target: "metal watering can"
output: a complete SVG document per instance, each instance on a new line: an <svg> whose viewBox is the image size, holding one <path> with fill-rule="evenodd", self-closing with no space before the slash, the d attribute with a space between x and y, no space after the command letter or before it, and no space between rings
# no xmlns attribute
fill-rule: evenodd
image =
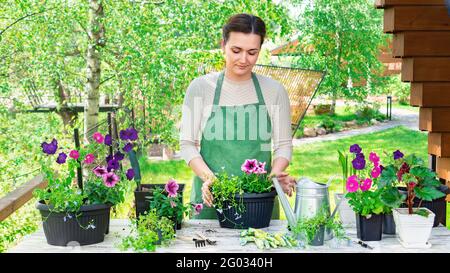
<svg viewBox="0 0 450 273"><path fill-rule="evenodd" d="M298 179L296 187L295 207L293 211L288 200L277 179L278 178L273 178L273 182L290 227L294 227L301 218L311 218L325 210L325 214L329 217L333 217L340 204L337 204L333 213L330 213L329 189L330 182L336 177L331 177L326 184L317 183L305 177ZM332 239L332 231L325 229L325 240Z"/></svg>

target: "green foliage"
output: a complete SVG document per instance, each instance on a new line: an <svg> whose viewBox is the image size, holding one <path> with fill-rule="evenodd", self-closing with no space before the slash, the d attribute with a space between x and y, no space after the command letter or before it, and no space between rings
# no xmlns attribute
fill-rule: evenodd
<svg viewBox="0 0 450 273"><path fill-rule="evenodd" d="M317 234L322 228L326 228L330 230L337 239L342 239L346 238L345 231L341 223L332 219L328 216L327 211L329 211L328 207L324 207L316 216L312 217L308 217L299 219L296 226L292 230L292 231L296 237L303 237L308 245L312 243Z"/></svg>
<svg viewBox="0 0 450 273"><path fill-rule="evenodd" d="M304 1L296 0L292 3L305 6L305 12L298 15L296 27L299 31L299 55L294 63L299 66L313 69L326 70L327 74L321 86L320 93L329 95L333 99L342 96L354 100L363 101L369 93L375 93L380 92L382 66L378 58L379 48L387 42L386 35L382 33L382 11L374 9L372 0L336 0L332 1L324 0L315 0L305 4ZM369 85L349 88L346 84L350 78L354 82L358 82L365 78ZM312 46L313 50L306 50Z"/></svg>
<svg viewBox="0 0 450 273"><path fill-rule="evenodd" d="M436 177L436 173L423 166L424 162L422 159L414 154L410 154L410 155L394 160L394 162L386 167L381 174L380 179L379 187L383 189L381 200L385 205L391 208L398 208L404 202L407 204L411 212L415 197L423 200L430 201L445 196L445 194L438 189L440 183ZM407 188L407 196L400 193L397 187L401 185L406 186Z"/></svg>
<svg viewBox="0 0 450 273"><path fill-rule="evenodd" d="M41 169L45 176L48 182L48 186L44 189L38 189L34 191L34 196L48 204L52 212L71 212L75 213L79 211L82 205L93 204L109 204L113 206L122 202L129 188L130 181L126 176L126 172L125 168L107 171L107 165L104 158L107 154L108 146L94 141L78 149L79 155L79 159L72 158L69 152L73 149L67 149L61 148L58 144L59 150L55 153L58 154L63 150L67 156L66 162L62 164L55 163L55 155L43 155L41 159ZM107 185L103 178L94 173L93 169L98 167L103 167L106 174L115 176L116 182L111 185ZM79 188L76 177L76 171L79 167L85 169L87 174L84 176L83 189ZM96 162L86 162L85 160L88 155L94 155ZM119 140L115 140L113 144L117 143L118 147L124 147L124 141ZM122 149L121 152L126 153Z"/></svg>
<svg viewBox="0 0 450 273"><path fill-rule="evenodd" d="M397 75L389 77L388 82L386 86L386 91L390 94L396 97L399 104L402 105L409 105L410 93L410 83L405 83L401 81L401 79L400 75Z"/></svg>
<svg viewBox="0 0 450 273"><path fill-rule="evenodd" d="M361 191L359 190L355 192L349 192L345 195L349 200L349 204L355 212L361 215L361 216L365 216L373 214L380 214L384 212L385 208L385 204L381 200L380 196L382 191L377 190L373 190Z"/></svg>
<svg viewBox="0 0 450 273"><path fill-rule="evenodd" d="M166 217L160 217L155 210L151 210L151 211L142 215L137 219L132 219L130 226L131 230L130 235L123 238L121 243L118 247L122 250L127 250L131 248L135 251L139 252L146 251L154 251L157 245L168 245L173 239L175 234L174 227L174 223Z"/></svg>
<svg viewBox="0 0 450 273"><path fill-rule="evenodd" d="M225 208L224 203L227 202L230 206L235 208L237 211L241 212L245 210L242 202L237 202L235 196L238 195L242 196L244 191L241 185L241 181L238 176L230 175L224 171L217 173L215 182L211 185L211 192L213 196L214 202L214 208L222 210Z"/></svg>
<svg viewBox="0 0 450 273"><path fill-rule="evenodd" d="M174 221L174 222L181 223L183 219L184 215L188 213L190 207L183 204L183 200L179 196L171 197L166 193L164 189L160 187L156 187L153 191L153 195L148 197L150 200L150 209L155 210L158 216L162 217L166 217Z"/></svg>
<svg viewBox="0 0 450 273"><path fill-rule="evenodd" d="M361 124L370 122L372 119L383 120L385 119L385 115L384 115L379 112L380 106L379 104L375 103L369 103L365 102L358 105L355 112L358 118L357 123Z"/></svg>

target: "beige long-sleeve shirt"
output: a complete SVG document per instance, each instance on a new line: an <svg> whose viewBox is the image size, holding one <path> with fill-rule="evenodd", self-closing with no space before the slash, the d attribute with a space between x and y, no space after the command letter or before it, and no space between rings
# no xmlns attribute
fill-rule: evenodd
<svg viewBox="0 0 450 273"><path fill-rule="evenodd" d="M201 139L202 132L211 113L215 90L219 72L213 72L195 79L190 84L185 95L182 112L182 119L180 131L180 155L188 164L193 158L200 157L199 146ZM293 148L292 141L291 121L290 104L288 95L282 84L275 80L265 76L257 75L257 76L272 124L272 140L273 158L282 157L291 162ZM257 94L252 79L241 81L233 81L225 76L219 102L219 106L233 106L251 104L258 102Z"/></svg>

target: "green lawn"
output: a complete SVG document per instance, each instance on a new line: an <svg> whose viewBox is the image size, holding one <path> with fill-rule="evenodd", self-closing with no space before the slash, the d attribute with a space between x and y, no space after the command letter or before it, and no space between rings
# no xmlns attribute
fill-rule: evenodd
<svg viewBox="0 0 450 273"><path fill-rule="evenodd" d="M297 178L304 176L308 177L318 182L325 183L332 175L340 175L337 150L348 150L349 146L355 143L359 144L367 155L371 151L377 152L381 157L381 163L386 156L381 153L384 151L391 153L399 148L404 154L415 153L420 156L426 161L428 161L427 152L427 137L426 133L414 131L404 127L399 127L379 132L347 138L335 141L328 141L310 144L295 148L292 162L287 171L293 176ZM165 183L168 179L173 178L181 183L186 183L186 187L184 197L185 202L189 202L189 195L193 173L184 161L166 161L152 162L141 160L141 170L143 179L143 183ZM334 205L332 192L337 191L341 191L342 187L338 180L332 186L330 193L332 208Z"/></svg>
<svg viewBox="0 0 450 273"><path fill-rule="evenodd" d="M397 103L393 103L392 107L395 108L403 109L412 111L417 112L419 112L419 107L410 106L409 104L405 105L406 104L400 104L396 102ZM386 108L383 109L386 111Z"/></svg>

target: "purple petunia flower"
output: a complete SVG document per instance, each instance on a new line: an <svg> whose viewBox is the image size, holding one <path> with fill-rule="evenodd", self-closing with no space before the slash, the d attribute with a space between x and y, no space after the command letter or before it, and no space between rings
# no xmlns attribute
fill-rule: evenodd
<svg viewBox="0 0 450 273"><path fill-rule="evenodd" d="M119 169L119 161L115 159L111 159L113 160L108 161L107 170L110 171L113 169L115 170Z"/></svg>
<svg viewBox="0 0 450 273"><path fill-rule="evenodd" d="M107 174L107 169L103 166L98 166L93 169L93 173L98 177L102 177L103 175Z"/></svg>
<svg viewBox="0 0 450 273"><path fill-rule="evenodd" d="M114 156L112 155L108 155L105 160L107 161L105 162L108 162L113 159L114 159Z"/></svg>
<svg viewBox="0 0 450 273"><path fill-rule="evenodd" d="M195 204L194 207L195 215L196 215L200 214L203 208L203 204L201 203L197 204Z"/></svg>
<svg viewBox="0 0 450 273"><path fill-rule="evenodd" d="M353 153L357 154L361 153L362 149L361 148L358 144L353 144L355 145L351 145L350 148L350 152Z"/></svg>
<svg viewBox="0 0 450 273"><path fill-rule="evenodd" d="M128 143L123 147L123 151L127 153L131 151L133 147L133 144L132 143Z"/></svg>
<svg viewBox="0 0 450 273"><path fill-rule="evenodd" d="M114 159L120 161L124 159L124 154L119 151L114 155Z"/></svg>
<svg viewBox="0 0 450 273"><path fill-rule="evenodd" d="M131 127L127 129L128 137L129 140L134 141L138 139L138 132L133 128Z"/></svg>
<svg viewBox="0 0 450 273"><path fill-rule="evenodd" d="M361 158L365 159L365 157L364 153L358 153L357 155L356 153L356 158Z"/></svg>
<svg viewBox="0 0 450 273"><path fill-rule="evenodd" d="M111 135L107 134L109 135L105 135L104 142L105 145L110 146L112 145L112 139Z"/></svg>
<svg viewBox="0 0 450 273"><path fill-rule="evenodd" d="M361 170L365 168L366 162L364 158L365 157L356 157L352 162L353 168L357 170Z"/></svg>
<svg viewBox="0 0 450 273"><path fill-rule="evenodd" d="M56 139L54 137L51 143L49 143L43 142L41 145L43 152L49 155L55 154L58 147L58 143Z"/></svg>
<svg viewBox="0 0 450 273"><path fill-rule="evenodd" d="M64 164L66 161L67 156L66 154L62 152L62 153L59 154L57 159L56 160L57 163L60 164Z"/></svg>
<svg viewBox="0 0 450 273"><path fill-rule="evenodd" d="M103 175L103 181L105 185L105 186L110 187L114 187L119 181L119 177L115 174L111 172L107 173L108 174Z"/></svg>
<svg viewBox="0 0 450 273"><path fill-rule="evenodd" d="M121 140L125 140L124 141L129 139L129 135L127 130L122 130L119 132L119 136Z"/></svg>
<svg viewBox="0 0 450 273"><path fill-rule="evenodd" d="M404 154L398 150L397 149L394 153L393 151L394 160L396 160L402 158L403 158Z"/></svg>
<svg viewBox="0 0 450 273"><path fill-rule="evenodd" d="M134 178L135 174L133 169L131 168L127 170L126 175L126 176L128 180L132 180Z"/></svg>
<svg viewBox="0 0 450 273"><path fill-rule="evenodd" d="M169 197L175 197L177 196L177 192L179 188L179 186L175 180L171 179L172 180L169 180L165 186L165 189L168 194Z"/></svg>

